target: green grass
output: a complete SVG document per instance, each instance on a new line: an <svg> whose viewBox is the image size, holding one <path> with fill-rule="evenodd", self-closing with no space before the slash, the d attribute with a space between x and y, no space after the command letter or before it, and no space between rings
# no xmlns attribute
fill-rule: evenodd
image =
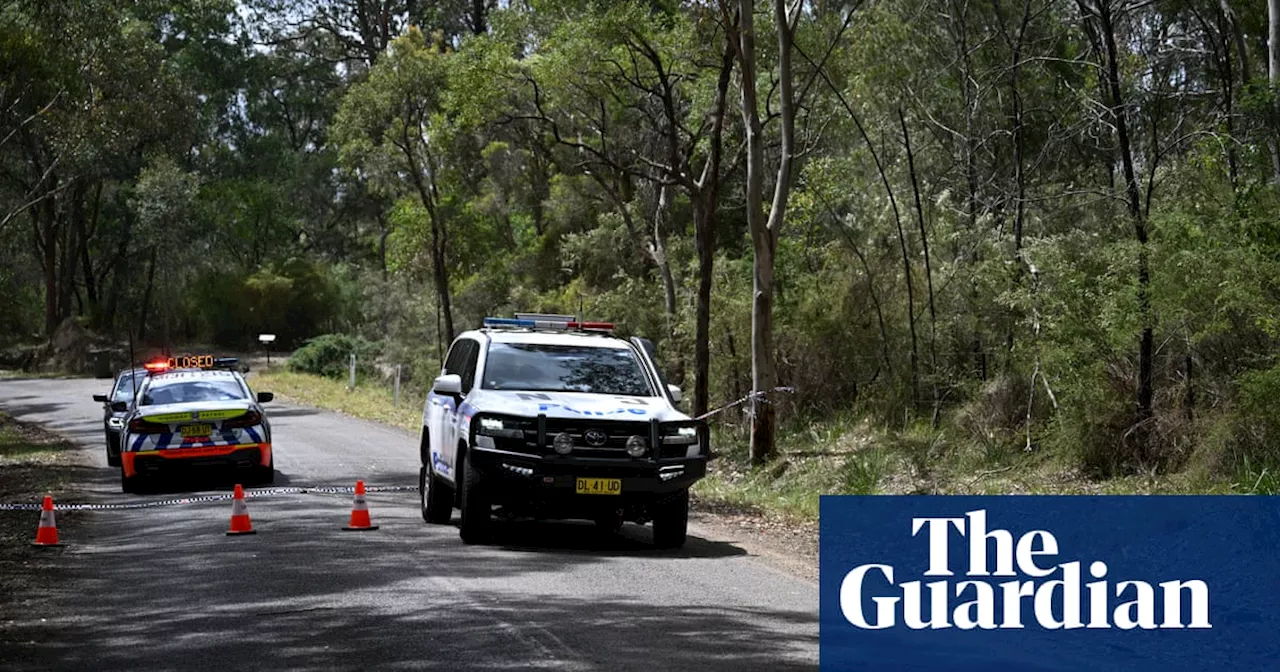
<svg viewBox="0 0 1280 672"><path fill-rule="evenodd" d="M1132 476L1102 480L1086 479L1067 457L1042 450L1026 452L1018 445L997 445L954 439L927 426L892 432L874 428L849 416L785 429L778 437L779 458L762 467L752 467L748 459L745 434L718 427L713 442L721 458L712 462L708 476L692 490L701 503L740 511L759 512L810 523L817 521L821 494L1040 494L1044 495L1209 494L1265 494L1280 486L1280 473L1259 468L1229 479L1205 471L1189 470L1182 473Z"/></svg>
<svg viewBox="0 0 1280 672"><path fill-rule="evenodd" d="M34 434L30 428L18 424L6 415L0 413L0 465L50 461L68 449L68 445L55 438Z"/></svg>
<svg viewBox="0 0 1280 672"><path fill-rule="evenodd" d="M18 422L4 413L0 413L0 501L26 501L46 493L62 493L74 479L73 469L80 468L84 453L76 446L57 435L30 424Z"/></svg>
<svg viewBox="0 0 1280 672"><path fill-rule="evenodd" d="M394 397L392 388L367 381L359 381L354 391L349 391L345 380L339 381L308 374L273 369L253 373L249 381L255 391L270 391L283 398L303 404L334 411L355 417L394 426L417 434L421 428L421 415L424 400L402 388L399 408L393 405Z"/></svg>

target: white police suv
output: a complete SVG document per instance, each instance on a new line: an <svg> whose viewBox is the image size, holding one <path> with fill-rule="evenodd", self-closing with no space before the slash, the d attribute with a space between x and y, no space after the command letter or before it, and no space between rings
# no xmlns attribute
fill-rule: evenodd
<svg viewBox="0 0 1280 672"><path fill-rule="evenodd" d="M422 513L427 523L449 523L455 505L462 510L461 536L465 543L481 542L487 537L492 516L591 520L614 532L626 521L653 523L654 544L667 549L682 546L686 537L690 485L705 476L710 444L706 425L676 410L681 390L665 383L654 361L652 344L640 338L625 340L613 336L611 323L580 323L574 316L518 314L516 319L485 318L483 328L458 335L426 401L422 420L420 488Z"/></svg>

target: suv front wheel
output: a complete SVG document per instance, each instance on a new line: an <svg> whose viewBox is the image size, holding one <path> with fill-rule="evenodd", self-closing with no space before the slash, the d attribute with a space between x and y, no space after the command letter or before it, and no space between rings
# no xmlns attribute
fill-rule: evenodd
<svg viewBox="0 0 1280 672"><path fill-rule="evenodd" d="M689 503L689 494L687 489L656 505L653 515L653 535L655 545L660 548L681 548L686 541Z"/></svg>
<svg viewBox="0 0 1280 672"><path fill-rule="evenodd" d="M482 543L487 538L491 522L491 505L481 473L473 465L470 451L467 451L464 461L464 472L462 480L461 515L460 535L463 542L469 544Z"/></svg>

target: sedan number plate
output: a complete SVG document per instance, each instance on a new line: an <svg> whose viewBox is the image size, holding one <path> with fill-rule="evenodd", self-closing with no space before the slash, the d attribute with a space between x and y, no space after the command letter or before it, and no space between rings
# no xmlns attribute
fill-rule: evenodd
<svg viewBox="0 0 1280 672"><path fill-rule="evenodd" d="M621 494L621 479L588 478L576 478L576 494L599 495L617 495Z"/></svg>
<svg viewBox="0 0 1280 672"><path fill-rule="evenodd" d="M212 426L208 424L190 424L179 427L182 437L205 437L210 435L212 431Z"/></svg>

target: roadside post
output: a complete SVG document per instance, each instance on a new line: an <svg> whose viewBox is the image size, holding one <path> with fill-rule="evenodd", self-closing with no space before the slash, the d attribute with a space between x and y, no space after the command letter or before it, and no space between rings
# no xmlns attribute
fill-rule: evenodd
<svg viewBox="0 0 1280 672"><path fill-rule="evenodd" d="M393 406L398 408L400 395L401 371L401 365L397 364L395 368L394 389L393 402Z"/></svg>
<svg viewBox="0 0 1280 672"><path fill-rule="evenodd" d="M349 367L349 391L353 391L356 384L356 356L354 352L350 354Z"/></svg>
<svg viewBox="0 0 1280 672"><path fill-rule="evenodd" d="M272 334L259 334L258 339L264 346L266 350L267 360L267 366L269 369L271 365L270 354L270 344L276 339L276 335Z"/></svg>

